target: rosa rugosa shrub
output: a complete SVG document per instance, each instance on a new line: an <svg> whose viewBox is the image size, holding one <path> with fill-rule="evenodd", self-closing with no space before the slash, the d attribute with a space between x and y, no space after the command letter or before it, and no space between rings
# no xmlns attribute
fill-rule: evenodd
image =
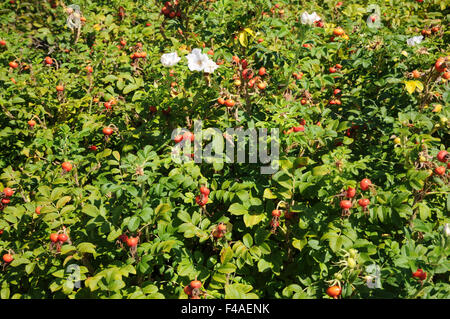
<svg viewBox="0 0 450 319"><path fill-rule="evenodd" d="M444 298L449 296L449 172L450 60L447 6L444 1L382 1L372 6L362 1L311 1L300 5L290 1L136 1L78 1L76 5L59 1L23 1L1 2L0 61L0 139L0 245L1 251L0 298L376 298ZM174 161L175 146L198 142L196 137L217 129L222 133L238 128L279 129L279 136L271 138L279 144L278 170L269 174L261 174L262 163L248 160L242 163L210 158L194 162L194 150L185 155L192 160ZM227 143L237 143L234 134L224 134ZM202 132L195 129L198 120L202 120Z"/></svg>

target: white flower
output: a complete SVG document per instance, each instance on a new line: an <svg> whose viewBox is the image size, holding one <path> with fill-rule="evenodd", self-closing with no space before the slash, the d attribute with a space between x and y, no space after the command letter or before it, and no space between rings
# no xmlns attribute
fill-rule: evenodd
<svg viewBox="0 0 450 319"><path fill-rule="evenodd" d="M203 71L207 73L213 73L219 66L213 61L209 59L206 64Z"/></svg>
<svg viewBox="0 0 450 319"><path fill-rule="evenodd" d="M407 42L408 46L414 46L421 43L424 37L422 36L417 36L407 39Z"/></svg>
<svg viewBox="0 0 450 319"><path fill-rule="evenodd" d="M195 49L185 57L188 59L188 66L191 71L199 71L207 73L212 73L219 67L215 62L210 59L209 58L207 54L203 54L200 49Z"/></svg>
<svg viewBox="0 0 450 319"><path fill-rule="evenodd" d="M302 24L306 24L311 25L315 22L321 20L320 16L318 16L316 12L314 12L311 14L309 14L305 11L301 16L301 20Z"/></svg>
<svg viewBox="0 0 450 319"><path fill-rule="evenodd" d="M209 60L208 56L206 54L202 54L200 49L193 49L191 53L186 56L186 57L188 61L188 66L191 71L203 71L207 65Z"/></svg>
<svg viewBox="0 0 450 319"><path fill-rule="evenodd" d="M160 60L164 67L171 67L177 64L181 59L182 58L178 57L177 52L173 52L171 53L167 53L162 55Z"/></svg>

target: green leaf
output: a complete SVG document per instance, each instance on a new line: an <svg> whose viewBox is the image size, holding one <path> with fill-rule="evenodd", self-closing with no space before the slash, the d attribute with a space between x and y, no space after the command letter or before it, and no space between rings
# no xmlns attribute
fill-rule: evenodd
<svg viewBox="0 0 450 319"><path fill-rule="evenodd" d="M63 245L61 248L61 252L60 250L61 255L67 254L67 253L75 251L77 249L74 246L70 245Z"/></svg>
<svg viewBox="0 0 450 319"><path fill-rule="evenodd" d="M130 232L135 232L133 231L137 230L140 225L140 218L137 216L132 216L129 220L127 226Z"/></svg>
<svg viewBox="0 0 450 319"><path fill-rule="evenodd" d="M271 190L268 188L267 187L264 191L263 198L270 199L276 199L277 197L277 196L273 194Z"/></svg>
<svg viewBox="0 0 450 319"><path fill-rule="evenodd" d="M25 266L25 272L28 274L32 273L36 265L36 264L37 263L33 262L28 264Z"/></svg>
<svg viewBox="0 0 450 319"><path fill-rule="evenodd" d="M258 271L261 273L267 270L270 270L273 266L273 264L263 259L260 259L258 262Z"/></svg>
<svg viewBox="0 0 450 319"><path fill-rule="evenodd" d="M429 207L424 203L418 203L419 215L421 220L425 220L431 216L431 212Z"/></svg>
<svg viewBox="0 0 450 319"><path fill-rule="evenodd" d="M185 211L180 211L177 215L177 217L181 220L186 223L191 223L191 218L189 214Z"/></svg>
<svg viewBox="0 0 450 319"><path fill-rule="evenodd" d="M108 234L107 240L110 242L112 242L118 239L118 237L122 234L122 230L121 229L117 229L112 231Z"/></svg>
<svg viewBox="0 0 450 319"><path fill-rule="evenodd" d="M1 299L9 299L10 295L10 291L9 287L5 287L1 289L0 294Z"/></svg>
<svg viewBox="0 0 450 319"><path fill-rule="evenodd" d="M96 253L95 249L95 245L91 243L86 242L82 242L84 243L80 243L77 247L77 250L82 253L89 253L94 254Z"/></svg>
<svg viewBox="0 0 450 319"><path fill-rule="evenodd" d="M231 263L227 263L222 265L216 270L221 273L226 274L232 273L236 271L236 266L233 264Z"/></svg>
<svg viewBox="0 0 450 319"><path fill-rule="evenodd" d="M123 90L123 94L127 94L139 88L139 85L133 84L135 83L131 83L127 85Z"/></svg>
<svg viewBox="0 0 450 319"><path fill-rule="evenodd" d="M153 215L153 209L150 207L144 207L141 212L140 215L141 219L145 222L149 222L151 219Z"/></svg>
<svg viewBox="0 0 450 319"><path fill-rule="evenodd" d="M226 285L225 288L225 299L243 299L243 297L242 295L237 289L234 285Z"/></svg>
<svg viewBox="0 0 450 319"><path fill-rule="evenodd" d="M86 205L82 208L82 212L92 217L94 217L98 216L100 212L99 211L94 205L88 204L84 204Z"/></svg>
<svg viewBox="0 0 450 319"><path fill-rule="evenodd" d="M259 223L264 219L265 215L263 214L254 215L246 213L243 218L246 227L251 227Z"/></svg>
<svg viewBox="0 0 450 319"><path fill-rule="evenodd" d="M275 181L283 187L290 190L291 188L292 190L293 181L292 177L290 177L287 173L283 171L280 171L274 175L273 178Z"/></svg>
<svg viewBox="0 0 450 319"><path fill-rule="evenodd" d="M248 233L243 236L243 242L246 247L249 248L253 245L253 241L252 236Z"/></svg>
<svg viewBox="0 0 450 319"><path fill-rule="evenodd" d="M156 215L163 215L171 210L171 206L170 205L166 203L161 203L163 204L160 204L156 207L155 212Z"/></svg>
<svg viewBox="0 0 450 319"><path fill-rule="evenodd" d="M246 208L242 205L238 203L234 203L229 207L228 212L229 212L234 215L242 215L248 212L248 209Z"/></svg>
<svg viewBox="0 0 450 319"><path fill-rule="evenodd" d="M330 169L327 166L323 165L321 166L317 166L312 169L312 175L315 176L321 176L326 175L330 173Z"/></svg>
<svg viewBox="0 0 450 319"><path fill-rule="evenodd" d="M307 244L307 240L305 239L296 239L294 238L292 242L293 247L301 251L306 244Z"/></svg>
<svg viewBox="0 0 450 319"><path fill-rule="evenodd" d="M220 256L221 264L224 264L231 260L233 257L233 252L231 248L231 247L227 246L229 247L224 247L221 252Z"/></svg>
<svg viewBox="0 0 450 319"><path fill-rule="evenodd" d="M22 257L17 257L15 256L14 260L9 264L13 267L17 267L23 264L27 264L30 263L30 260L26 258Z"/></svg>
<svg viewBox="0 0 450 319"><path fill-rule="evenodd" d="M61 208L67 203L71 200L71 196L65 196L61 198L60 198L57 203L56 206L57 209L60 209Z"/></svg>
<svg viewBox="0 0 450 319"><path fill-rule="evenodd" d="M112 154L114 158L118 161L120 161L120 153L116 151L113 151Z"/></svg>

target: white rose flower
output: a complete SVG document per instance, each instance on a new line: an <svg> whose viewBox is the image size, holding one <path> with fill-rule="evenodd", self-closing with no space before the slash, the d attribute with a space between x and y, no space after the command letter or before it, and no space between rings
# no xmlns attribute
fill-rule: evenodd
<svg viewBox="0 0 450 319"><path fill-rule="evenodd" d="M204 72L209 73L213 73L219 66L213 61L209 59L206 64L203 70Z"/></svg>
<svg viewBox="0 0 450 319"><path fill-rule="evenodd" d="M407 45L410 46L414 46L421 43L422 42L424 37L422 36L417 36L407 39Z"/></svg>
<svg viewBox="0 0 450 319"><path fill-rule="evenodd" d="M207 65L209 60L208 56L206 54L202 54L200 49L196 49L192 50L192 52L186 56L186 57L188 61L188 66L191 71L203 71Z"/></svg>
<svg viewBox="0 0 450 319"><path fill-rule="evenodd" d="M164 67L171 67L177 64L181 59L177 54L177 52L173 52L171 53L167 53L162 55L160 60Z"/></svg>
<svg viewBox="0 0 450 319"><path fill-rule="evenodd" d="M306 24L311 25L315 22L321 20L320 16L315 12L311 13L313 14L307 14L309 13L305 11L301 16L301 20L302 24Z"/></svg>

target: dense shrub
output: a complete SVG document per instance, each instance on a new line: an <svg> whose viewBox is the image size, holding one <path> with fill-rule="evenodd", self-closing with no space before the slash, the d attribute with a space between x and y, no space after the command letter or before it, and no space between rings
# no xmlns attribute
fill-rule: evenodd
<svg viewBox="0 0 450 319"><path fill-rule="evenodd" d="M0 245L2 253L1 298L189 298L413 298L444 298L449 296L449 160L443 151L449 148L449 13L444 0L389 0L370 5L368 1L236 1L228 0L212 1L75 1L80 9L57 0L43 1L4 1L0 6L0 96L1 180ZM275 174L261 174L261 163L175 162L171 155L179 127L194 131L194 120L203 120L203 129L252 128L280 129L280 168ZM195 71L186 56L198 47L210 61L211 73ZM181 58L174 66L164 67L160 56L173 52ZM414 45L408 45L418 36L424 37Z"/></svg>

